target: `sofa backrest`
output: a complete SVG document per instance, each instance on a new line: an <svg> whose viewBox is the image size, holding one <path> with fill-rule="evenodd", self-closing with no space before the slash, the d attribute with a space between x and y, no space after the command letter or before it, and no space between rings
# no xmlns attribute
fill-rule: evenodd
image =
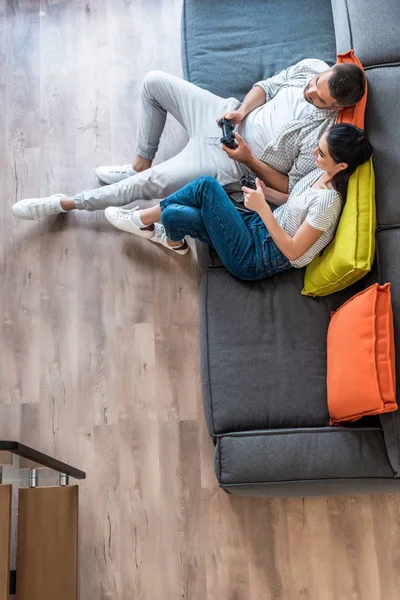
<svg viewBox="0 0 400 600"><path fill-rule="evenodd" d="M241 100L256 82L269 77L306 58L318 58L332 65L336 59L334 28L330 0L287 0L283 3L275 0L246 0L245 5L242 0L185 0L182 17L182 57L184 76L189 81L222 97L235 97Z"/></svg>

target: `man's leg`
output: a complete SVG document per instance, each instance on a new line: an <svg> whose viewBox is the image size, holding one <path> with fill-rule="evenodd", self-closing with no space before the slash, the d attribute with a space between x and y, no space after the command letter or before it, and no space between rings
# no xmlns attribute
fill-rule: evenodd
<svg viewBox="0 0 400 600"><path fill-rule="evenodd" d="M151 167L165 124L167 113L172 114L188 133L189 137L196 136L220 136L220 131L215 122L215 114L223 99L195 85L180 78L161 71L149 71L143 81L141 91L141 103L138 130L138 145L132 167L137 172L141 172ZM118 167L97 167L96 172L100 179L108 183L117 182L132 175L129 170ZM110 178L109 169L117 169L118 173Z"/></svg>
<svg viewBox="0 0 400 600"><path fill-rule="evenodd" d="M223 99L181 78L159 71L151 71L145 77L142 85L140 119L139 118L137 156L152 160L157 152L161 135L165 125L167 113L172 114L175 118L188 132L189 137L219 135L220 131L213 118L209 124L208 122L210 113L214 114Z"/></svg>
<svg viewBox="0 0 400 600"><path fill-rule="evenodd" d="M87 210L102 210L110 206L121 207L138 200L152 200L165 197L173 193L191 181L204 174L217 175L217 166L212 159L213 155L203 143L197 138L192 138L179 154L164 162L115 184L82 192L75 197L75 208Z"/></svg>
<svg viewBox="0 0 400 600"><path fill-rule="evenodd" d="M192 180L206 174L217 176L217 166L212 148L205 144L198 138L192 138L184 149L179 154L167 161L115 184L81 192L74 197L69 197L59 194L45 198L32 198L20 201L13 205L12 210L14 216L23 219L35 220L58 213L76 209L92 211L97 210L103 210L109 207L121 207L138 200L152 200L165 197L178 190ZM112 218L107 217L113 223Z"/></svg>

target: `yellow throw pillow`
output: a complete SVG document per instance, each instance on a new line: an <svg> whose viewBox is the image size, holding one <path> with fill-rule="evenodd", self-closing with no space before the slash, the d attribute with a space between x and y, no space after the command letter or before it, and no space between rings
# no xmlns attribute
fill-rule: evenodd
<svg viewBox="0 0 400 600"><path fill-rule="evenodd" d="M304 284L302 294L309 296L324 296L341 290L354 283L370 271L373 262L375 250L376 210L375 201L375 182L372 158L359 167L350 177L346 201L339 222L335 236L329 245L323 250L322 254L314 258L306 268Z"/></svg>

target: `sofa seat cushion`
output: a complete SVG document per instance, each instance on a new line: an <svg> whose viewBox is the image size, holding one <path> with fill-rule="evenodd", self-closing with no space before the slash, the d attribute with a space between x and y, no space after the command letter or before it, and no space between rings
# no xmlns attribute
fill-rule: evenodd
<svg viewBox="0 0 400 600"><path fill-rule="evenodd" d="M329 424L326 381L326 340L331 311L336 309L361 288L354 286L325 298L308 298L301 295L304 271L295 269L260 282L247 282L236 279L223 269L210 269L203 276L200 305L200 322L203 395L208 426L211 434L249 430L325 426Z"/></svg>
<svg viewBox="0 0 400 600"><path fill-rule="evenodd" d="M331 5L330 0L286 0L284 4L275 0L248 0L244 9L242 0L232 0L228 3L211 0L185 0L183 9L182 28L182 57L184 77L190 81L222 97L234 97L242 99L255 82L269 77L306 58L319 58L332 65L336 59L336 48Z"/></svg>

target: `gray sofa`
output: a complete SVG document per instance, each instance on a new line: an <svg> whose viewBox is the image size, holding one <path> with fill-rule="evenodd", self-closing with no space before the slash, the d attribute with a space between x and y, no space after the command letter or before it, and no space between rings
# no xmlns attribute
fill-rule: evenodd
<svg viewBox="0 0 400 600"><path fill-rule="evenodd" d="M376 261L372 272L355 286L325 298L313 299L300 296L305 271L293 270L262 282L238 281L225 270L213 249L197 243L199 260L204 271L201 288L200 312L201 363L205 412L209 431L215 445L215 466L218 482L227 492L257 496L302 496L400 491L400 416L398 412L377 417L363 419L348 427L330 427L327 406L326 377L326 335L331 312L363 287L377 281L391 281L396 338L399 342L400 268L400 198L398 179L400 160L400 42L400 0L331 0L284 0L278 1L242 0L185 0L182 24L182 49L184 76L194 83L222 96L243 98L254 82L272 75L304 58L318 57L333 65L337 53L354 48L366 69L370 88L365 127L375 149L376 190L378 224Z"/></svg>

